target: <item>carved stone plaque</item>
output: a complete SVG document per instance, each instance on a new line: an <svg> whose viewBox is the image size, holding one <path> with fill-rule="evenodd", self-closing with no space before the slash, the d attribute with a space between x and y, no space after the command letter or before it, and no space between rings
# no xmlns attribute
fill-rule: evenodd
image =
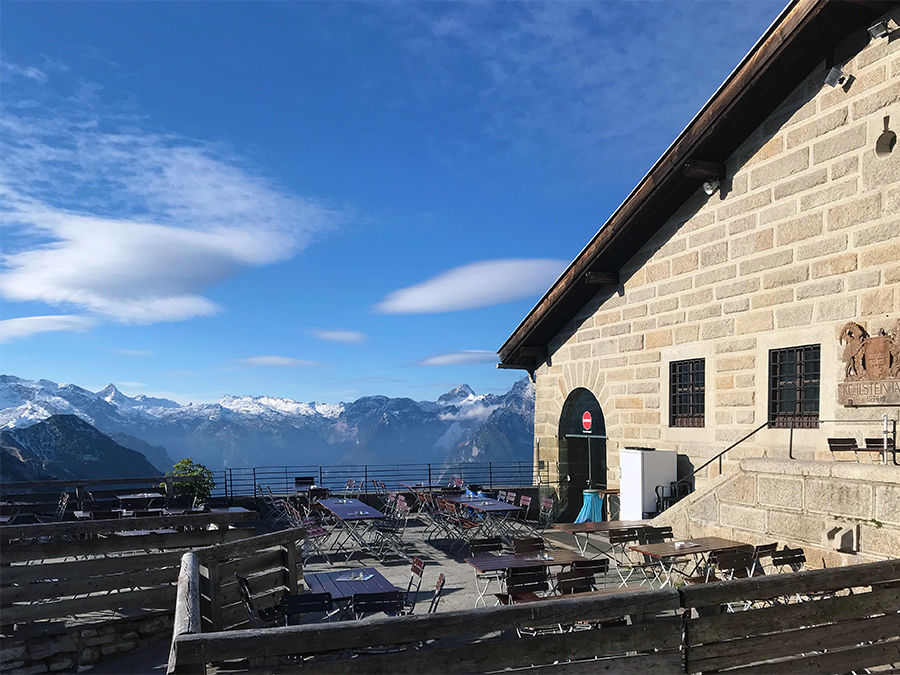
<svg viewBox="0 0 900 675"><path fill-rule="evenodd" d="M869 336L865 329L857 323L849 322L842 328L841 343L845 345L843 354L844 370L844 381L838 385L838 402L845 406L884 405L900 405L900 320L887 332L881 330L878 336Z"/></svg>

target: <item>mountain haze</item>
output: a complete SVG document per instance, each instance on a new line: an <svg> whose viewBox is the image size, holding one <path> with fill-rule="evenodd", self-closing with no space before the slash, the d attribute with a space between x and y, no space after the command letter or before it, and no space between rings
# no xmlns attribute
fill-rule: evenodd
<svg viewBox="0 0 900 675"><path fill-rule="evenodd" d="M535 389L526 379L515 384L507 394L476 395L467 384L460 385L432 402L381 396L366 396L350 403L326 404L314 402L307 403L267 396L227 396L212 404L181 405L171 400L140 396L128 397L111 384L98 392L45 380L27 380L3 374L0 378L0 428L22 428L57 414L76 415L127 447L145 454L160 471L174 458L191 457L213 469L250 466L425 463L531 460Z"/></svg>

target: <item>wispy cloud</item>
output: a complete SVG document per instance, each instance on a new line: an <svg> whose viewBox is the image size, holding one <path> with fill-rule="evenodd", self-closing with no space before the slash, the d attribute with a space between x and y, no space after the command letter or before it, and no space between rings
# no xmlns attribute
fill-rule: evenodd
<svg viewBox="0 0 900 675"><path fill-rule="evenodd" d="M422 360L415 365L420 366L447 366L472 365L492 363L496 363L498 359L496 352L481 350L465 350L434 355Z"/></svg>
<svg viewBox="0 0 900 675"><path fill-rule="evenodd" d="M25 338L38 333L58 331L73 331L82 332L91 329L95 323L90 317L70 315L50 315L48 316L34 316L0 321L0 342L6 342L16 339Z"/></svg>
<svg viewBox="0 0 900 675"><path fill-rule="evenodd" d="M0 69L4 75L13 76L21 76L42 83L47 81L48 77L44 71L32 66L21 66L7 62L1 62Z"/></svg>
<svg viewBox="0 0 900 675"><path fill-rule="evenodd" d="M367 335L361 332L341 330L311 330L310 334L319 339L325 341L354 344L363 342L367 339Z"/></svg>
<svg viewBox="0 0 900 675"><path fill-rule="evenodd" d="M568 265L567 261L544 259L511 259L478 262L452 269L424 282L392 292L375 308L377 312L389 314L409 314L449 312L491 306L528 298L546 290Z"/></svg>
<svg viewBox="0 0 900 675"><path fill-rule="evenodd" d="M268 355L270 356L259 356L242 359L237 361L238 365L246 367L303 367L317 366L322 365L317 362L297 359L292 357L276 356Z"/></svg>
<svg viewBox="0 0 900 675"><path fill-rule="evenodd" d="M141 357L149 357L156 356L154 352L150 350L141 350L119 349L115 349L111 351L114 354L126 356Z"/></svg>
<svg viewBox="0 0 900 675"><path fill-rule="evenodd" d="M202 293L245 268L280 262L293 256L318 235L345 219L346 213L286 190L226 147L145 128L146 121L100 102L97 88L82 84L69 98L50 92L47 86L30 93L42 103L22 113L8 107L16 92L6 88L0 128L4 147L0 194L6 205L0 212L0 222L7 228L0 293L9 301L38 301L54 306L74 306L98 316L135 324L182 320L215 314L222 309Z"/></svg>

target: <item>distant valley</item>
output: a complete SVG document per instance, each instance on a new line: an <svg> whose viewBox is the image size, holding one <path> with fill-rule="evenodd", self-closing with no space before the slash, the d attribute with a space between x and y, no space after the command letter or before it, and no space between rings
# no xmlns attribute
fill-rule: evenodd
<svg viewBox="0 0 900 675"><path fill-rule="evenodd" d="M327 404L270 397L226 396L216 403L183 405L169 400L142 396L128 397L111 384L98 392L45 380L27 380L4 374L0 379L0 422L6 451L13 437L44 420L58 416L74 416L108 436L113 443L137 453L158 471L168 471L177 459L188 456L214 470L252 466L531 461L534 414L534 388L525 378L503 395L477 395L466 385L460 385L432 402L380 396L364 397L350 403ZM42 451L47 454L48 431L34 431L45 440ZM55 421L75 433L75 423ZM86 428L79 431L91 436Z"/></svg>

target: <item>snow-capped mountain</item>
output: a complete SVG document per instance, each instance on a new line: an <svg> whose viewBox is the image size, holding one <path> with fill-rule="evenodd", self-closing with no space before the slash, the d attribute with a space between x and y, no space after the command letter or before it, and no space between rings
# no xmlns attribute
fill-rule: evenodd
<svg viewBox="0 0 900 675"><path fill-rule="evenodd" d="M183 405L166 399L124 395L112 384L95 393L73 385L0 376L0 428L22 428L57 414L74 414L131 449L144 452L152 445L155 455L151 458L157 468L169 458L191 457L213 469L253 466L382 463L441 463L450 456L456 461L530 461L534 411L534 387L524 379L503 395L476 395L468 385L460 385L433 402L380 396L364 397L347 404L306 403L275 397L226 396L216 403ZM482 427L496 431L477 436Z"/></svg>

